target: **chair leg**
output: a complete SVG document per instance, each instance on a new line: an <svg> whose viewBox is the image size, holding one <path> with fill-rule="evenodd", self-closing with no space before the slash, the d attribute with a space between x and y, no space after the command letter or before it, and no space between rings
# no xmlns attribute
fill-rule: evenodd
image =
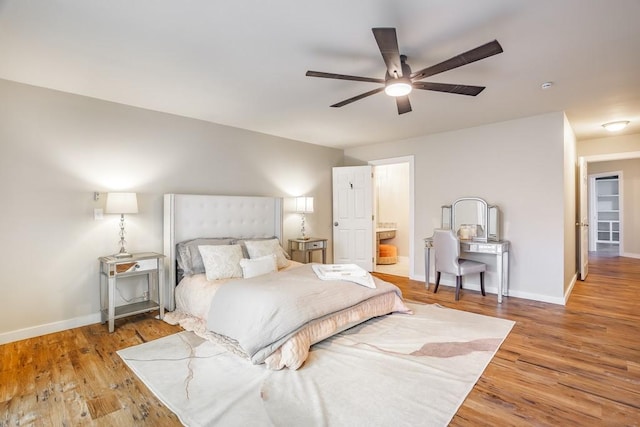
<svg viewBox="0 0 640 427"><path fill-rule="evenodd" d="M439 272L436 272L436 277L435 284L434 293L436 293L438 289L441 275L441 272L437 271Z"/></svg>
<svg viewBox="0 0 640 427"><path fill-rule="evenodd" d="M480 280L481 292L483 296L486 296L484 284L484 272L481 272L480 275Z"/></svg>
<svg viewBox="0 0 640 427"><path fill-rule="evenodd" d="M455 300L458 301L459 299L460 290L462 286L462 276L456 276L456 287Z"/></svg>

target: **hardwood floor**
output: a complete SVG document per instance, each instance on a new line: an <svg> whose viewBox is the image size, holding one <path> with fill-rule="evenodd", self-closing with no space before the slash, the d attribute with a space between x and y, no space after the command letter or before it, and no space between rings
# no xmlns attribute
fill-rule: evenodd
<svg viewBox="0 0 640 427"><path fill-rule="evenodd" d="M175 415L161 404L149 390L128 369L115 352L119 349L135 345L177 332L182 328L169 325L148 314L117 320L114 333L108 333L106 324L97 324L11 343L0 346L0 426L118 426L140 425L161 426L181 426Z"/></svg>
<svg viewBox="0 0 640 427"><path fill-rule="evenodd" d="M439 304L448 307L517 321L515 326L452 421L451 426L508 425L597 426L640 426L640 260L620 257L591 257L590 272L585 282L577 282L566 306L562 306L515 298L505 298L502 306L496 303L495 295L481 296L479 292L463 291L458 302L454 301L455 287L440 287L437 294L432 294L434 284L427 293L422 282L384 278L401 286L406 299Z"/></svg>
<svg viewBox="0 0 640 427"><path fill-rule="evenodd" d="M586 281L577 283L566 307L515 298L506 298L502 306L496 303L495 295L480 296L479 292L463 290L459 302L454 301L454 288L441 286L437 294L424 290L424 284L395 276L379 275L401 287L406 299L441 305L467 311L515 320L516 325L452 421L453 426L500 425L607 426L640 425L640 260L627 258L595 257L590 260L590 273ZM114 334L107 333L106 325L96 324L0 346L0 426L44 425L59 426L149 425L158 426L178 426L180 421L155 398L121 361L115 351L174 333L181 329L156 320L149 314L118 320Z"/></svg>

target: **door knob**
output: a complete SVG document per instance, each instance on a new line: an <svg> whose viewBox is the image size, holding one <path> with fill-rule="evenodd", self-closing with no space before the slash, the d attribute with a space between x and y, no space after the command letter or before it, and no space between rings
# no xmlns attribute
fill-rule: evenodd
<svg viewBox="0 0 640 427"><path fill-rule="evenodd" d="M337 222L338 221L334 222L334 226L338 226L340 224Z"/></svg>

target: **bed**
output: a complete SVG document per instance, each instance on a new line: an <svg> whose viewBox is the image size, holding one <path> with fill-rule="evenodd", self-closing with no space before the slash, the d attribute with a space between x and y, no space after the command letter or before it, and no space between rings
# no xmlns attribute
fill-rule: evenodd
<svg viewBox="0 0 640 427"><path fill-rule="evenodd" d="M168 282L166 299L169 311L165 316L166 321L178 324L202 337L223 345L232 352L254 364L264 364L270 369L298 369L306 361L311 345L371 318L395 312L409 313L396 286L368 275L320 276L317 266L291 261L282 247L282 199L269 197L221 196L167 194L164 198L164 241Z"/></svg>

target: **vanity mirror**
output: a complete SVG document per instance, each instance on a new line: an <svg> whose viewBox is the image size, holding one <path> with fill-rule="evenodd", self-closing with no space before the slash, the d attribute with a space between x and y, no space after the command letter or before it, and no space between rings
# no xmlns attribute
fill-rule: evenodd
<svg viewBox="0 0 640 427"><path fill-rule="evenodd" d="M499 210L497 206L489 206L484 199L473 197L466 197L455 200L452 205L442 206L442 229L453 229L461 240L470 240L483 242L500 240L499 231L500 220L499 217Z"/></svg>

